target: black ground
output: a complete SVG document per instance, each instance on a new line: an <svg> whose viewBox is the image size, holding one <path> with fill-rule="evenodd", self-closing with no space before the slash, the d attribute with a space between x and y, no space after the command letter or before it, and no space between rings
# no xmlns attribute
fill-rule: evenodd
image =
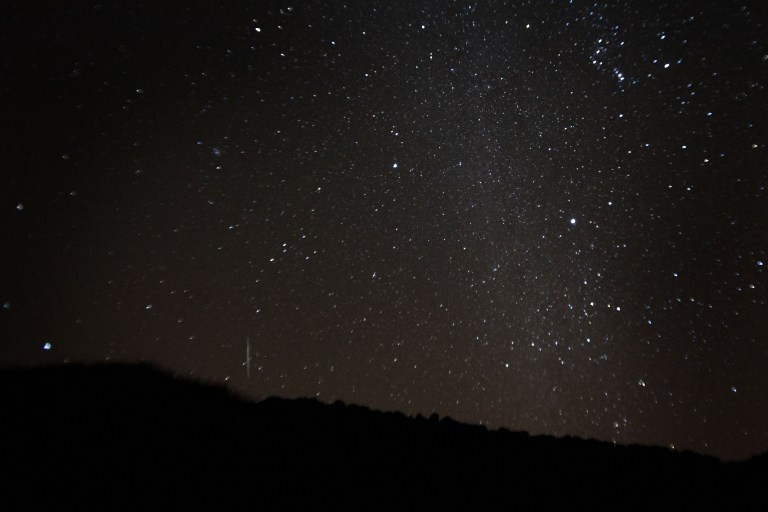
<svg viewBox="0 0 768 512"><path fill-rule="evenodd" d="M254 405L221 387L176 378L148 365L113 365L75 366L0 370L2 500L13 510L98 509L102 510L279 509L423 509L612 508L616 510L765 509L766 455L741 463L723 463L713 458L659 448L616 445L570 438L555 439L461 424L446 418L410 418L398 413L383 413L356 406L271 398Z"/></svg>

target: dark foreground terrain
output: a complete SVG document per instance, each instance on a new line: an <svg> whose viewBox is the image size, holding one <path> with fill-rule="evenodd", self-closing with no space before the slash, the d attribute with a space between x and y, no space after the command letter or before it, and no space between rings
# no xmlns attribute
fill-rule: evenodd
<svg viewBox="0 0 768 512"><path fill-rule="evenodd" d="M179 379L147 365L112 365L89 367L72 365L52 368L0 370L0 510L96 509L108 510L353 509L463 509L608 509L621 510L766 509L766 455L742 463L724 464L715 459L658 448L617 446L593 441L539 437L460 424L446 418L414 418L337 403L329 406L313 400L268 399L254 405L220 387Z"/></svg>

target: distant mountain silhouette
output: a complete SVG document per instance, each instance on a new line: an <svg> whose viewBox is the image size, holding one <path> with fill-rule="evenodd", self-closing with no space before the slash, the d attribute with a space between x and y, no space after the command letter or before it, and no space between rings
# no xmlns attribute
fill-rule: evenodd
<svg viewBox="0 0 768 512"><path fill-rule="evenodd" d="M337 402L330 406L311 399L290 400L271 398L253 404L220 386L179 379L148 365L113 364L94 366L68 365L56 367L0 370L0 510L96 509L111 510L353 509L360 510L453 509L472 510L528 508L644 510L719 509L765 509L768 459L765 455L743 463L723 463L713 458L649 447L628 447L570 438L530 437L526 434L460 424L448 418L410 418L398 413L384 413Z"/></svg>

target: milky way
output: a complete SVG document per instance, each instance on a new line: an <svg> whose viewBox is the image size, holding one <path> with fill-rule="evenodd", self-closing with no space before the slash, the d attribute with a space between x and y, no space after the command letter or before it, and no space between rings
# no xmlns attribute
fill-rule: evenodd
<svg viewBox="0 0 768 512"><path fill-rule="evenodd" d="M157 5L117 2L13 3L2 27L4 230L0 293L0 355L3 365L141 359L245 391L252 396L308 396L406 412L439 415L496 428L667 446L733 459L746 457L768 448L768 279L768 124L768 16L760 1L564 2L161 2Z"/></svg>

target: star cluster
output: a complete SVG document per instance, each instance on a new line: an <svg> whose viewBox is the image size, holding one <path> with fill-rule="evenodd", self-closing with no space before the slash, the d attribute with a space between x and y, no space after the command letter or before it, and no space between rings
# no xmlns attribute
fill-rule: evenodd
<svg viewBox="0 0 768 512"><path fill-rule="evenodd" d="M438 414L491 427L684 448L729 459L746 457L768 448L768 322L766 318L768 242L767 17L759 2L602 2L565 0L548 2L164 2L153 6L118 2L18 5L4 22L2 88L8 109L3 166L9 174L2 204L9 243L3 256L0 318L3 364L144 359L204 378L224 381L254 396L312 396L416 414Z"/></svg>

